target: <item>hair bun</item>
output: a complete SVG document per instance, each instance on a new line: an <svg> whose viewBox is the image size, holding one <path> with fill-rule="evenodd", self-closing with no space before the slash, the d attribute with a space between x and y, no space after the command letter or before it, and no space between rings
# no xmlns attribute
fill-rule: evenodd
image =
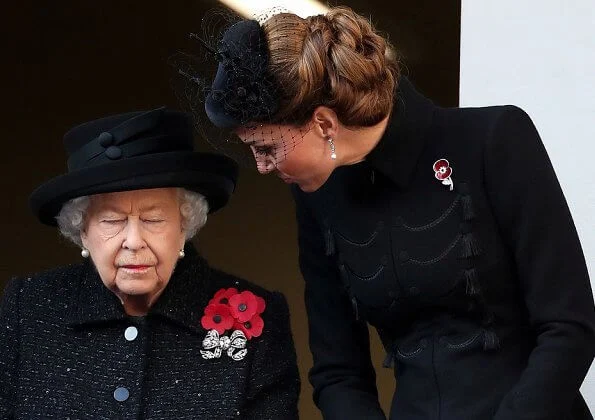
<svg viewBox="0 0 595 420"><path fill-rule="evenodd" d="M325 14L302 19L294 15L284 18L292 21L291 29L286 25L279 24L280 16L275 23L273 18L264 25L269 41L269 49L271 53L271 70L288 95L279 112L279 120L287 119L302 122L310 116L316 106L323 105L334 109L342 123L349 126L370 126L379 122L388 115L392 107L394 94L398 78L398 66L387 40L378 34L370 22L347 7L335 7Z"/></svg>

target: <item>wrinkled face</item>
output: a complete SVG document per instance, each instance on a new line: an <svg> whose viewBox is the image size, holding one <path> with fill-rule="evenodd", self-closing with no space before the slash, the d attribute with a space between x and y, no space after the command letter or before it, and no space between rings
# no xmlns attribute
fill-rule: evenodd
<svg viewBox="0 0 595 420"><path fill-rule="evenodd" d="M100 194L92 196L86 216L85 229L81 234L82 243L89 251L91 257L105 286L119 296L126 307L126 300L131 297L146 297L152 304L167 285L185 241L177 189L173 188L161 188Z"/></svg>
<svg viewBox="0 0 595 420"><path fill-rule="evenodd" d="M311 192L320 188L328 178L333 168L329 159L330 150L327 142L308 126L298 128L287 125L273 125L259 124L238 129L236 133L244 143L250 146L255 159L258 171L262 174L274 173L287 183L296 183L304 192Z"/></svg>

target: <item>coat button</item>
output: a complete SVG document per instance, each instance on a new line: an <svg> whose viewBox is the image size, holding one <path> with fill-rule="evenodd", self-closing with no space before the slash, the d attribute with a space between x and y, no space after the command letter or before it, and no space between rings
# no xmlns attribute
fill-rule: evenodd
<svg viewBox="0 0 595 420"><path fill-rule="evenodd" d="M129 392L127 388L123 387L120 387L116 388L113 395L114 395L114 399L119 402L121 402L126 401L129 397Z"/></svg>
<svg viewBox="0 0 595 420"><path fill-rule="evenodd" d="M105 154L109 159L114 160L120 159L122 156L122 150L117 146L110 146L105 150Z"/></svg>
<svg viewBox="0 0 595 420"><path fill-rule="evenodd" d="M410 258L408 252L404 250L399 252L399 260L403 263L408 262Z"/></svg>
<svg viewBox="0 0 595 420"><path fill-rule="evenodd" d="M132 341L136 339L138 335L138 330L137 328L133 326L130 326L125 330L124 335L126 340L128 341Z"/></svg>
<svg viewBox="0 0 595 420"><path fill-rule="evenodd" d="M98 137L99 142L102 147L107 148L112 145L114 140L112 134L108 132L102 132Z"/></svg>

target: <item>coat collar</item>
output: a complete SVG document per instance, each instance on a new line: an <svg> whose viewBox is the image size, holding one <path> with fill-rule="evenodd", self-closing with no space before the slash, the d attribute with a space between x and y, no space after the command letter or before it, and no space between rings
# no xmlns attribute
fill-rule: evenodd
<svg viewBox="0 0 595 420"><path fill-rule="evenodd" d="M147 316L152 317L161 317L193 330L201 330L200 319L210 297L208 286L210 275L210 269L204 259L200 257L192 245L187 244L185 248L186 256L178 263L166 288L150 310ZM95 268L91 262L86 262L81 268L79 288L78 293L74 293L74 300L69 317L69 324L73 326L80 326L88 324L97 324L113 321L129 319L118 297L104 286Z"/></svg>
<svg viewBox="0 0 595 420"><path fill-rule="evenodd" d="M367 155L366 160L372 167L386 176L401 188L406 187L409 183L424 146L426 136L430 128L433 116L437 108L431 101L420 94L406 77L401 77L392 115L384 134L373 150Z"/></svg>

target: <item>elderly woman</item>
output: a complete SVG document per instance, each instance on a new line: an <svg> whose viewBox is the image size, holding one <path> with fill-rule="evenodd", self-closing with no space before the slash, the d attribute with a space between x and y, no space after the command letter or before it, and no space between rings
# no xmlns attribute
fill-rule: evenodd
<svg viewBox="0 0 595 420"><path fill-rule="evenodd" d="M234 162L223 156L193 152L191 123L185 114L163 109L115 115L79 125L65 135L69 172L40 186L31 196L32 209L43 224L58 225L62 233L80 247L84 262L10 281L5 292L0 313L0 418L91 418L212 419L237 418L268 419L297 418L297 399L300 386L285 297L209 267L188 242L207 221L207 214L225 205L234 189L238 170Z"/></svg>

